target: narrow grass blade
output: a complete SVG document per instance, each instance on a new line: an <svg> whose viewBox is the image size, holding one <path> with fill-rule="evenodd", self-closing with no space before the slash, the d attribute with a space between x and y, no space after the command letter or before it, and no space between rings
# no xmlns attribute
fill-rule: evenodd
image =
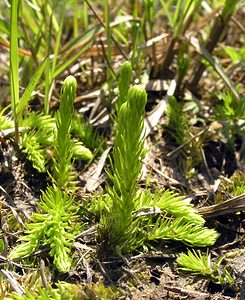
<svg viewBox="0 0 245 300"><path fill-rule="evenodd" d="M62 10L60 19L59 30L57 34L57 38L56 40L54 52L54 56L52 64L52 79L54 79L54 77L53 75L55 71L55 69L57 62L59 52L61 41L62 32L64 20L65 9L65 5L64 5Z"/></svg>
<svg viewBox="0 0 245 300"><path fill-rule="evenodd" d="M45 58L39 67L26 88L24 93L21 98L17 108L17 115L21 114L31 97L31 95L39 81L44 71L48 58Z"/></svg>
<svg viewBox="0 0 245 300"><path fill-rule="evenodd" d="M77 49L85 45L92 39L96 37L98 33L100 33L104 32L104 30L100 23L92 28L88 29L88 30L77 37L66 43L61 50L62 55L68 55L73 52Z"/></svg>
<svg viewBox="0 0 245 300"><path fill-rule="evenodd" d="M15 137L17 143L18 141L18 122L16 110L17 106L19 102L19 68L18 47L18 9L19 1L17 0L13 0L11 4L11 10L10 41L10 74L11 96L11 102L12 110L15 122Z"/></svg>
<svg viewBox="0 0 245 300"><path fill-rule="evenodd" d="M105 17L106 35L107 49L106 53L107 57L107 62L106 77L108 86L109 94L109 99L111 99L112 93L112 85L111 87L112 79L112 72L111 68L112 54L112 40L111 36L110 17L110 11L109 4L108 0L104 0L104 13Z"/></svg>
<svg viewBox="0 0 245 300"><path fill-rule="evenodd" d="M84 30L87 30L88 29L89 21L88 8L88 6L85 0L83 4L83 9L82 18L83 22Z"/></svg>
<svg viewBox="0 0 245 300"><path fill-rule="evenodd" d="M10 33L10 30L8 22L4 20L0 19L0 32L3 33L7 34L9 37Z"/></svg>
<svg viewBox="0 0 245 300"><path fill-rule="evenodd" d="M46 21L45 23L45 30L46 36L45 34L46 44L46 55L48 58L48 63L46 64L45 71L45 88L44 107L44 113L47 114L49 113L49 103L51 83L52 79L51 78L51 68L50 63L51 45L52 27L53 21L52 23L53 15L52 13L51 15L48 19L48 25ZM49 9L47 8L46 8L47 10Z"/></svg>
<svg viewBox="0 0 245 300"><path fill-rule="evenodd" d="M60 74L70 65L83 54L88 50L89 50L93 41L94 40L90 40L87 45L86 45L76 54L69 59L64 63L58 66L57 67L53 75L53 78L57 77Z"/></svg>
<svg viewBox="0 0 245 300"><path fill-rule="evenodd" d="M186 36L188 42L193 46L196 51L200 54L208 61L224 82L231 92L238 103L240 102L240 98L236 90L233 85L229 79L225 74L221 67L218 63L213 57L199 42L195 37L190 37Z"/></svg>
<svg viewBox="0 0 245 300"><path fill-rule="evenodd" d="M78 16L79 18L78 11L78 5L77 0L74 0L74 5L73 3L74 8L73 23L73 31L74 37L75 39L78 35Z"/></svg>

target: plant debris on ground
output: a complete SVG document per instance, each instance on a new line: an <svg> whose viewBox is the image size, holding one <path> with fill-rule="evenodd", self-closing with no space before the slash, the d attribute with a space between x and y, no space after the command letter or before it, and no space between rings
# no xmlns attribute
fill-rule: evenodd
<svg viewBox="0 0 245 300"><path fill-rule="evenodd" d="M245 249L244 245L245 173L245 0L158 0L103 1L7 0L0 3L0 199L0 299L245 299Z"/></svg>

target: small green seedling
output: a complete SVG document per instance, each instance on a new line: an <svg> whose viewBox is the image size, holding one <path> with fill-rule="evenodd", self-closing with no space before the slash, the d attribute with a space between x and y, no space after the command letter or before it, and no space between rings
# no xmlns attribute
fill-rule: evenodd
<svg viewBox="0 0 245 300"><path fill-rule="evenodd" d="M200 250L194 251L196 250L188 250L188 254L181 253L178 257L177 262L180 266L179 270L190 272L195 275L204 275L210 277L213 282L219 284L234 284L234 278L227 269L226 266L221 269L221 264L224 258L219 258L215 264L212 264L211 259L211 255L207 250L206 255L202 255Z"/></svg>
<svg viewBox="0 0 245 300"><path fill-rule="evenodd" d="M245 132L245 97L241 99L239 104L231 92L226 93L220 93L219 96L220 100L223 101L223 104L217 106L215 112L215 116L216 120L220 122L223 126L223 132L226 139L229 144L233 146L235 137L236 134L244 136Z"/></svg>

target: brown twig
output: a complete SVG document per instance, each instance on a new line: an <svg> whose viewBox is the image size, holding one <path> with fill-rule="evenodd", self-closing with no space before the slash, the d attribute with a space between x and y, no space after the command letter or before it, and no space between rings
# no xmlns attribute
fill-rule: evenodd
<svg viewBox="0 0 245 300"><path fill-rule="evenodd" d="M199 213L201 213L205 219L209 218L213 218L218 216L241 211L245 210L245 193L227 200L222 202L221 203L206 207L199 208Z"/></svg>
<svg viewBox="0 0 245 300"><path fill-rule="evenodd" d="M45 273L45 265L43 260L41 258L40 265L40 273L43 285L46 290L48 290L48 283Z"/></svg>
<svg viewBox="0 0 245 300"><path fill-rule="evenodd" d="M185 142L176 148L172 151L167 154L166 157L170 157L171 156L177 152L190 143L197 138L204 134L208 129L209 128L206 128L202 130L197 134L195 135Z"/></svg>

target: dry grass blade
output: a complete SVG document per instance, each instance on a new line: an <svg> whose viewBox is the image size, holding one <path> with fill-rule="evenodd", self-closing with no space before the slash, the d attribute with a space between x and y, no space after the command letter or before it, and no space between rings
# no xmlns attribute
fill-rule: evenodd
<svg viewBox="0 0 245 300"><path fill-rule="evenodd" d="M110 146L109 148L105 150L101 157L95 170L88 179L86 185L86 190L90 192L94 191L100 184L100 182L99 178L104 167L106 159L111 148Z"/></svg>
<svg viewBox="0 0 245 300"><path fill-rule="evenodd" d="M5 276L12 287L17 294L23 295L25 294L25 290L23 288L14 277L14 276L10 271L2 270L1 271L3 274Z"/></svg>
<svg viewBox="0 0 245 300"><path fill-rule="evenodd" d="M237 196L222 202L218 204L207 207L203 207L199 209L199 211L203 216L205 218L213 218L222 215L239 212L245 210L245 194L240 194L242 195Z"/></svg>
<svg viewBox="0 0 245 300"><path fill-rule="evenodd" d="M161 100L158 104L145 118L144 123L144 127L143 134L146 138L149 134L158 123L165 110L166 109L169 97L174 95L175 90L176 86L176 81L174 80L172 80L166 95L163 100Z"/></svg>

